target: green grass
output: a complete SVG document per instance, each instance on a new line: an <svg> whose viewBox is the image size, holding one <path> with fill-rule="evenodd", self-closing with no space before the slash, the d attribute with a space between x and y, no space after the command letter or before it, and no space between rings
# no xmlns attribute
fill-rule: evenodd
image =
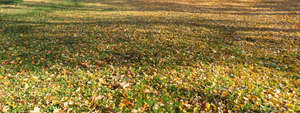
<svg viewBox="0 0 300 113"><path fill-rule="evenodd" d="M277 24L277 20L255 20L256 16L251 15L241 16L237 14L232 16L227 12L219 12L225 16L218 17L210 10L196 13L190 12L200 10L193 5L189 6L183 3L169 3L167 7L164 2L127 0L121 1L60 1L48 0L43 2L27 1L15 6L5 5L0 5L0 107L3 112L24 112L31 111L52 112L151 112L214 112L218 111L241 112L251 111L258 112L277 112L282 111L295 112L299 111L299 74L300 70L299 43L299 33L293 25L298 25L297 21L288 25L288 30ZM242 22L237 19L249 17L250 20L244 19L246 24L232 23L227 19L231 19L235 22ZM292 20L299 15L289 16L286 21ZM264 18L277 18L276 14ZM275 25L275 27L263 27L266 25ZM145 2L150 6L142 6Z"/></svg>
<svg viewBox="0 0 300 113"><path fill-rule="evenodd" d="M1 0L0 3L1 4L15 4L23 2L23 0Z"/></svg>

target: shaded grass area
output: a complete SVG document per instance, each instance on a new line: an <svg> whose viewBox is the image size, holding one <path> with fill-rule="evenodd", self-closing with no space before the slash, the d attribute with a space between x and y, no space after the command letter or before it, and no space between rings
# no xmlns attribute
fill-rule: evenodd
<svg viewBox="0 0 300 113"><path fill-rule="evenodd" d="M222 8L207 9L203 6L187 4L180 1L169 2L161 1L116 1L65 1L61 2L53 1L38 2L26 1L18 6L1 6L0 21L0 65L0 88L0 104L2 111L19 112L29 111L37 107L43 112L64 111L82 112L87 111L114 112L120 111L127 112L162 112L237 111L243 112L248 111L262 112L275 111L299 111L299 69L300 65L299 46L299 27L294 27L298 22L283 21L292 27L286 28L279 25L276 21L234 20L237 16L230 20L225 15L223 19L209 12L226 15L238 13L245 10ZM271 11L278 11L283 6L277 6L278 1L267 3L256 3L263 5L276 3L276 5L270 5ZM291 13L298 14L297 8L290 7L284 15ZM197 0L190 3L198 4ZM260 13L257 15L264 15L268 13ZM287 1L291 4L295 1ZM270 11L269 8L262 11ZM296 18L292 16L290 20ZM276 25L272 27L266 25Z"/></svg>
<svg viewBox="0 0 300 113"><path fill-rule="evenodd" d="M1 4L15 4L20 3L24 0L1 0L0 3Z"/></svg>

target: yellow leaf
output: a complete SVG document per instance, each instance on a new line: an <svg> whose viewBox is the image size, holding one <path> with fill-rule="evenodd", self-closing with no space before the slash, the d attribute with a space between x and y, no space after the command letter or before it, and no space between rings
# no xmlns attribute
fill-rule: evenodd
<svg viewBox="0 0 300 113"><path fill-rule="evenodd" d="M19 57L17 57L16 60L21 60L21 58Z"/></svg>
<svg viewBox="0 0 300 113"><path fill-rule="evenodd" d="M209 111L210 107L210 104L206 103L205 106L205 111Z"/></svg>

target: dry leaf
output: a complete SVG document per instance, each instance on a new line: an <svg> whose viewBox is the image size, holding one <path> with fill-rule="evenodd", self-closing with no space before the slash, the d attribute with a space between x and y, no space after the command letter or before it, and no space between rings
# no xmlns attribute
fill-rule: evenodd
<svg viewBox="0 0 300 113"><path fill-rule="evenodd" d="M125 88L129 86L130 84L126 82L123 82L119 84L122 88Z"/></svg>

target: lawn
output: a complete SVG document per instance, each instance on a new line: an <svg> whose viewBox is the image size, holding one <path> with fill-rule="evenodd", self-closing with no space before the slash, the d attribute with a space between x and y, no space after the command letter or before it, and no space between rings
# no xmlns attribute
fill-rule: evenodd
<svg viewBox="0 0 300 113"><path fill-rule="evenodd" d="M26 0L18 4L0 4L0 112L53 112L57 113L66 112L151 112L155 113L166 112L276 112L300 112L300 2L296 0L68 0Z"/></svg>

